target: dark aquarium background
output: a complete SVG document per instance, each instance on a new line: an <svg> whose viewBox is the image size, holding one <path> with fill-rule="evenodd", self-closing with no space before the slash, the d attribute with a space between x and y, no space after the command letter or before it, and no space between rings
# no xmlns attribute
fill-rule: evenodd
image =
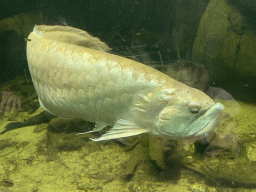
<svg viewBox="0 0 256 192"><path fill-rule="evenodd" d="M251 101L255 100L255 36L255 1L212 1L209 5L209 1L205 0L185 1L187 0L171 0L165 1L161 0L133 1L85 1L79 0L75 1L64 0L60 1L56 0L50 1L29 1L15 0L11 2L7 1L1 1L1 10L0 14L1 24L1 76L0 78L1 82L12 79L17 75L23 74L26 67L25 46L24 38L27 37L35 24L62 25L68 25L85 30L108 44L116 54L126 55L141 55L141 62L146 63L161 61L165 64L180 59L184 59L203 64L207 70L211 78L211 83L218 87L224 88L240 99ZM243 96L245 92L249 94Z"/></svg>
<svg viewBox="0 0 256 192"><path fill-rule="evenodd" d="M0 191L102 191L243 191L254 191L256 187L256 77L256 0L250 0L8 0L0 0L0 163ZM123 140L98 143L88 140L90 136L80 137L77 133L88 131L94 127L94 123L78 119L62 119L46 112L41 108L29 72L26 55L27 37L32 31L35 25L59 25L70 26L81 29L105 42L111 49L110 53L118 55L146 64L166 74L175 79L204 92L216 101L221 101L225 107L215 132L207 139L191 143L166 140L144 135Z"/></svg>

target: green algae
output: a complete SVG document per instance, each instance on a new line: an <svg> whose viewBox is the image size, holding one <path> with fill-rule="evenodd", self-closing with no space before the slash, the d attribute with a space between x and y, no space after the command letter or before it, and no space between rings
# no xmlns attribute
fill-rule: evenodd
<svg viewBox="0 0 256 192"><path fill-rule="evenodd" d="M90 141L87 136L77 136L76 133L92 129L91 125L85 123L80 120L63 120L59 118L53 120L49 123L45 123L40 125L26 126L19 129L11 130L1 135L1 145L0 153L5 154L1 157L0 170L2 174L0 178L5 183L13 182L13 186L8 187L10 190L27 191L101 191L108 191L112 190L121 191L210 191L216 191L216 187L219 188L219 183L224 186L219 180L224 180L231 184L220 189L228 189L233 183L245 187L250 184L254 184L253 178L248 178L254 170L253 165L256 158L255 149L256 126L255 116L256 112L255 105L249 103L239 102L240 110L235 110L232 104L226 103L222 103L226 106L225 113L231 114L221 120L216 132L219 136L231 134L235 134L244 142L237 156L232 154L232 150L222 152L217 156L205 158L200 155L194 144L181 145L180 143L173 141L159 147L154 140L149 139L147 134L143 135L141 139L134 142L134 146L125 146L115 141L97 142ZM16 120L26 120L35 116L41 113L43 109L39 108L38 110L31 114L25 111L17 114ZM4 130L6 125L10 122L7 117L3 117L0 126L0 131ZM224 169L227 164L232 168L230 169ZM160 164L156 162L160 160Z"/></svg>

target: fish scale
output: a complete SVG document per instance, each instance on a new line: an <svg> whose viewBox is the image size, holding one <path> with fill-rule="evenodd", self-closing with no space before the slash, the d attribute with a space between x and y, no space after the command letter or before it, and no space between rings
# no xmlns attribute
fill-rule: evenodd
<svg viewBox="0 0 256 192"><path fill-rule="evenodd" d="M51 102L60 99L65 100L66 104L72 105L71 97L74 101L79 100L76 94L80 89L75 89L72 87L76 87L79 77L83 80L79 81L87 86L85 86L80 91L84 93L88 92L88 95L90 99L89 103L94 103L88 107L96 107L96 100L98 100L102 94L106 94L110 100L112 96L112 101L114 106L118 105L123 106L124 103L120 101L123 95L123 89L127 92L131 92L132 89L127 88L129 84L132 85L141 86L143 81L139 76L146 74L144 73L137 74L127 73L125 69L122 71L122 67L118 64L109 67L112 67L109 72L103 69L107 66L107 59L105 58L94 59L88 52L77 54L82 48L78 48L73 45L67 45L64 43L56 43L50 40L46 40L39 43L31 44L36 41L33 40L28 49L32 50L36 50L41 53L40 57L46 59L42 66L40 62L30 62L34 64L29 66L31 71L38 71L32 73L33 80L38 82L36 87L37 91L41 93L41 97L46 98L48 102L44 103L45 108L54 109L53 113L61 116L66 117L65 111L58 113L59 107L52 104ZM75 54L80 56L88 60L80 60L80 63L73 55ZM52 84L61 91L57 94L55 89L50 89ZM109 81L101 81L100 76L108 76L104 78ZM57 64L58 58L64 57L68 59L59 59L64 63L58 62ZM127 74L130 74L129 83L126 81L128 77ZM137 85L136 83L136 79L133 77L139 77ZM113 93L117 94L119 97L113 97ZM81 68L85 74L80 75L81 71ZM122 78L121 72L122 73L127 75ZM65 46L70 48L63 49L64 45ZM112 117L113 121L118 117ZM144 82L146 87L148 82ZM105 106L101 106L103 111ZM58 77L55 73L62 76ZM128 85L124 86L122 85L126 83ZM93 60L89 64L89 60ZM113 63L108 60L108 63ZM83 115L88 115L89 112ZM41 71L45 72L43 75ZM33 70L31 70L32 66ZM91 87L91 89L87 88ZM138 90L136 89L132 91Z"/></svg>
<svg viewBox="0 0 256 192"><path fill-rule="evenodd" d="M135 135L146 132L150 132L157 135L174 135L178 139L176 132L180 133L180 138L186 138L196 133L195 130L189 135L185 136L181 129L188 130L189 127L180 129L173 127L166 133L157 127L161 121L161 117L165 117L165 112L171 107L178 107L186 115L191 116L190 119L202 118L205 122L206 115L210 115L216 120L223 107L220 103L216 104L206 95L200 91L189 87L150 67L140 63L115 55L105 52L108 48L103 42L81 30L75 28L64 26L35 26L33 33L29 35L27 43L27 55L28 63L33 82L42 107L49 112L58 116L69 118L81 118L88 121L96 122L99 126L94 129L98 131L108 125L114 128L104 136L97 140L104 140ZM188 102L199 102L202 107L199 117L188 115ZM81 47L83 38L86 45ZM204 123L198 121L201 126L205 126ZM207 110L211 111L204 115ZM163 130L167 129L161 125ZM207 129L212 130L213 126ZM173 123L177 126L177 121ZM192 129L196 129L193 124ZM82 40L75 39L80 37ZM177 118L174 113L173 117ZM79 41L79 45L75 44Z"/></svg>

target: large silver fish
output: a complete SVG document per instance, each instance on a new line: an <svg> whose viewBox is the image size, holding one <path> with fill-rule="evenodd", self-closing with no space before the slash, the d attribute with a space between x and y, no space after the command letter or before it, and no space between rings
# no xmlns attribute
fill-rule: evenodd
<svg viewBox="0 0 256 192"><path fill-rule="evenodd" d="M200 139L206 137L215 127L221 112L224 107L220 102L215 104L212 99L202 92L177 81L162 73L146 65L115 55L105 52L109 48L97 38L91 36L84 31L72 27L64 26L51 26L39 25L34 27L28 38L27 45L27 59L34 86L38 95L41 106L49 112L55 115L66 118L79 118L97 123L94 131L99 131L108 125L114 127L98 139L91 139L97 141L112 139L131 136L149 132L155 135L177 140L184 139Z"/></svg>

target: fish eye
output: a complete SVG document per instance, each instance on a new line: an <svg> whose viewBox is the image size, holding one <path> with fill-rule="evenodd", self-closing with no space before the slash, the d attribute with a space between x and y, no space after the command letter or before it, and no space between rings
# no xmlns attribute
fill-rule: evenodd
<svg viewBox="0 0 256 192"><path fill-rule="evenodd" d="M191 101L193 102L188 103L187 108L188 106L189 111L193 114L197 114L200 110L202 107L200 103L195 102Z"/></svg>
<svg viewBox="0 0 256 192"><path fill-rule="evenodd" d="M192 107L194 108L189 108L189 109L192 114L196 114L201 110L197 107Z"/></svg>

